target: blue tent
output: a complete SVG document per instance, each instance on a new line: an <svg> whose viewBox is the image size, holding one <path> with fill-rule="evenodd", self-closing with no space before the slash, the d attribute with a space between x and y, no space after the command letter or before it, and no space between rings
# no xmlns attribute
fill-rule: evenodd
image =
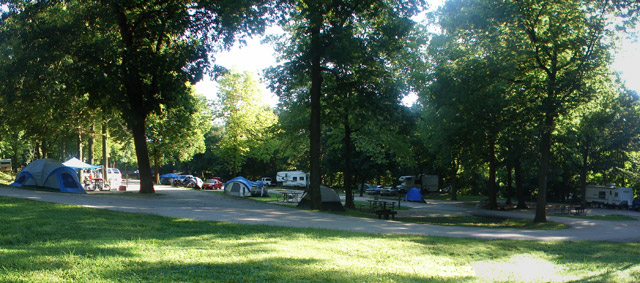
<svg viewBox="0 0 640 283"><path fill-rule="evenodd" d="M254 182L250 181L243 177L239 176L232 179L225 183L224 188L224 193L230 195L243 197L254 196L260 196L269 197L268 192L261 181Z"/></svg>
<svg viewBox="0 0 640 283"><path fill-rule="evenodd" d="M167 174L161 175L158 177L163 178L170 178L174 179L179 177L179 175L174 173L169 173Z"/></svg>
<svg viewBox="0 0 640 283"><path fill-rule="evenodd" d="M405 196L404 200L407 201L421 202L425 202L423 198L422 197L420 190L416 188L411 188L407 193Z"/></svg>
<svg viewBox="0 0 640 283"><path fill-rule="evenodd" d="M10 185L15 186L27 186L46 187L60 190L61 192L82 193L86 193L79 181L77 175L74 170L53 159L40 159L29 163L17 176L15 182Z"/></svg>

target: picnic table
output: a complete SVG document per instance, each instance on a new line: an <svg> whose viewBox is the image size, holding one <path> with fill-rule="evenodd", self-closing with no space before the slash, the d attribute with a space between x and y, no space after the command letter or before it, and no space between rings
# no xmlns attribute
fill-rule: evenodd
<svg viewBox="0 0 640 283"><path fill-rule="evenodd" d="M282 195L282 202L296 203L300 201L300 198L302 194L302 192L286 191L281 193Z"/></svg>
<svg viewBox="0 0 640 283"><path fill-rule="evenodd" d="M385 219L389 219L389 215L394 221L395 219L395 215L397 214L397 210L395 210L395 206L396 202L395 201L377 200L368 200L369 204L369 211L375 212L377 215L379 219L381 219L383 215Z"/></svg>

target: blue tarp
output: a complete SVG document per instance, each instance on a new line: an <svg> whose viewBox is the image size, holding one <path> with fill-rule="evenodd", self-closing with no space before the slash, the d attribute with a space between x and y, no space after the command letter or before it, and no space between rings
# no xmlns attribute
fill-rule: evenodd
<svg viewBox="0 0 640 283"><path fill-rule="evenodd" d="M177 174L173 173L170 173L162 175L158 176L161 178L177 178L180 176Z"/></svg>
<svg viewBox="0 0 640 283"><path fill-rule="evenodd" d="M423 198L422 197L420 190L416 188L411 188L407 193L405 196L404 200L407 201L421 202L425 202Z"/></svg>

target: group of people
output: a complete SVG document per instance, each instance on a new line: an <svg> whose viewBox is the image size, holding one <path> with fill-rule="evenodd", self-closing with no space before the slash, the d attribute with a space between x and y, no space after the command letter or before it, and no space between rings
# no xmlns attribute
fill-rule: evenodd
<svg viewBox="0 0 640 283"><path fill-rule="evenodd" d="M88 169L82 169L80 175L80 180L84 185L85 186L85 190L95 190L97 189L102 190L104 186L104 180L102 174L102 170Z"/></svg>

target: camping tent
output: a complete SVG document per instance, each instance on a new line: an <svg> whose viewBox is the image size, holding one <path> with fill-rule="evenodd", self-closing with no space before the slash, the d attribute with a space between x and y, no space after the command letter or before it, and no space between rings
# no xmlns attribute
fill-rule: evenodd
<svg viewBox="0 0 640 283"><path fill-rule="evenodd" d="M75 172L69 167L67 167L58 161L51 159L39 159L32 162L24 168L22 170L17 176L15 182L10 185L15 186L29 186L46 187L60 190L62 192L86 193L79 181Z"/></svg>
<svg viewBox="0 0 640 283"><path fill-rule="evenodd" d="M180 175L173 173L167 173L169 174L165 174L158 176L161 178L170 178L172 179L179 178Z"/></svg>
<svg viewBox="0 0 640 283"><path fill-rule="evenodd" d="M405 196L404 200L407 201L421 202L425 202L419 189L415 188L411 188L407 193Z"/></svg>
<svg viewBox="0 0 640 283"><path fill-rule="evenodd" d="M343 211L345 210L341 202L339 195L333 190L328 187L320 185L321 199L321 206L322 210L337 211ZM302 196L300 201L297 206L301 208L310 208L311 204L311 196L307 190Z"/></svg>
<svg viewBox="0 0 640 283"><path fill-rule="evenodd" d="M62 164L73 169L97 169L103 167L100 165L93 165L83 162L80 160L74 157L63 163Z"/></svg>
<svg viewBox="0 0 640 283"><path fill-rule="evenodd" d="M262 182L254 182L250 181L245 178L240 176L232 179L225 183L224 188L224 193L230 195L243 197L252 196L259 196L268 197L268 190L264 187Z"/></svg>

